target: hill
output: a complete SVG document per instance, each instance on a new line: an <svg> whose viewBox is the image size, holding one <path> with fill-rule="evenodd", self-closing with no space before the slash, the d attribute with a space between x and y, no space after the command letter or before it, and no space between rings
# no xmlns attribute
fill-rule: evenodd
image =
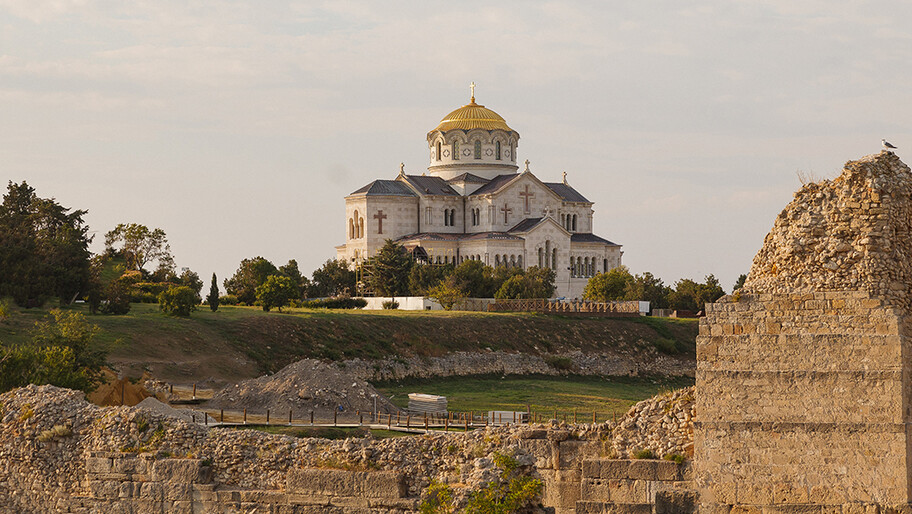
<svg viewBox="0 0 912 514"><path fill-rule="evenodd" d="M683 368L693 368L697 321L654 318L580 318L522 313L292 310L284 313L266 312L254 307L222 307L215 314L207 309L196 312L189 318L177 318L161 315L156 304L134 304L130 313L123 316L89 315L85 306L77 305L71 308L85 313L88 319L102 328L98 338L110 351L110 361L135 378L148 370L157 378L176 383L208 382L222 384L277 371L289 363L305 358L336 360L359 359L365 360L440 357L456 352L502 352L552 356L570 352L599 353L613 352L644 360L654 358L658 352L681 360ZM13 308L9 316L0 322L0 343L13 344L28 340L28 330L48 312L38 309L21 310Z"/></svg>

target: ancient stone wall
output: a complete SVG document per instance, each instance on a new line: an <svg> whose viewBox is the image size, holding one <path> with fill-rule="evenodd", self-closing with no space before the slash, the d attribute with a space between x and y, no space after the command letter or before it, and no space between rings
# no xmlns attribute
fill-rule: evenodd
<svg viewBox="0 0 912 514"><path fill-rule="evenodd" d="M843 505L866 503L892 507L910 502L909 463L909 377L910 339L899 310L863 292L819 292L815 293L740 295L709 306L698 339L697 419L695 423L695 480L704 512L726 512L733 507L757 509L783 505L794 509L831 508L826 512L842 512Z"/></svg>

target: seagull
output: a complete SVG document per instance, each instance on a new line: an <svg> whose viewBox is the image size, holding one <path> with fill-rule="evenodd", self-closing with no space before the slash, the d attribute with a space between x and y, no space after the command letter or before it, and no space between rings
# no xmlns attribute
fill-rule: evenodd
<svg viewBox="0 0 912 514"><path fill-rule="evenodd" d="M883 148L889 151L889 150L893 149L897 149L897 147L892 144L884 139L882 139L882 144Z"/></svg>

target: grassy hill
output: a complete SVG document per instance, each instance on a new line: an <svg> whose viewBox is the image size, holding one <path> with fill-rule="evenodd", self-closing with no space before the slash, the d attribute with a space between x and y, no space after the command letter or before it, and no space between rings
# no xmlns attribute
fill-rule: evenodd
<svg viewBox="0 0 912 514"><path fill-rule="evenodd" d="M552 353L574 350L597 352L612 349L627 352L636 352L651 346L693 360L697 321L653 318L581 318L523 313L292 310L284 313L266 313L257 308L224 306L214 313L204 308L186 319L161 315L156 304L134 304L130 313L123 316L90 315L84 305L70 307L84 313L90 321L102 327L98 340L110 350L110 361L138 376L144 369L163 379L178 383L211 381L222 383L273 372L296 360L308 357L336 360L351 358L374 359L399 356L439 356L449 352L499 350L511 352ZM28 341L30 328L47 314L46 310L13 308L9 316L0 320L0 342L11 344Z"/></svg>

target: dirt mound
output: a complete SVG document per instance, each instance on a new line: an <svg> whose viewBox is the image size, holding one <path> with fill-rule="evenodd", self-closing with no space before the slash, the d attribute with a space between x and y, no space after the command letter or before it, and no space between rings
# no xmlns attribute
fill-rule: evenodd
<svg viewBox="0 0 912 514"><path fill-rule="evenodd" d="M107 383L101 385L94 391L87 395L87 399L94 404L102 406L119 406L121 405L132 406L136 405L145 399L154 395L139 384L135 384L126 378L117 378L116 374L109 370L105 370L105 377Z"/></svg>
<svg viewBox="0 0 912 514"><path fill-rule="evenodd" d="M385 397L365 381L351 376L338 366L313 359L307 359L290 364L273 375L246 380L217 392L205 407L239 411L245 408L252 411L264 411L271 408L275 413L292 409L297 412L307 412L312 411L316 414L330 414L341 406L344 412L352 413L356 411L369 412L374 409L374 394L379 413L394 413L399 410Z"/></svg>

